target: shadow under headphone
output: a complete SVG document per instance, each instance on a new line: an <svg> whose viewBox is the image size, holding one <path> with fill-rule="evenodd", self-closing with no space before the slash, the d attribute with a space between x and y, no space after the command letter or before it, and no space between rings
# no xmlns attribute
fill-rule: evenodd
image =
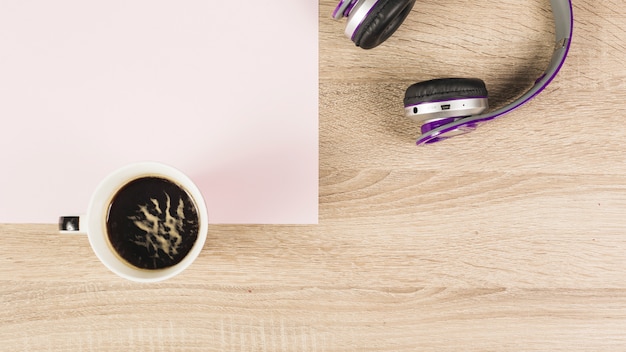
<svg viewBox="0 0 626 352"><path fill-rule="evenodd" d="M555 23L556 45L550 62L547 68L528 91L507 105L494 111L488 111L488 92L483 80L472 78L451 78L435 79L411 85L406 91L404 100L405 116L420 124L422 134L417 140L417 145L435 142L472 131L481 123L497 118L519 107L544 90L557 74L564 62L570 47L573 24L573 16L571 0L550 0ZM411 11L416 0L341 0L333 13L333 18L337 20L348 17L345 33L357 46L366 49L374 48L390 37L399 27Z"/></svg>

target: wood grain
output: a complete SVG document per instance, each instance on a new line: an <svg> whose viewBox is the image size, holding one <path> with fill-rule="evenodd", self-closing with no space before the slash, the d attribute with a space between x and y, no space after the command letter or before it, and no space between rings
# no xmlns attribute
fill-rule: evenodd
<svg viewBox="0 0 626 352"><path fill-rule="evenodd" d="M419 127L402 117L402 97L407 86L423 79L451 76L479 77L487 81L492 107L503 104L529 86L545 67L554 43L548 1L534 0L419 2L397 34L379 48L365 52L343 37L344 23L329 19L336 2L323 0L319 4L320 193L318 226L212 225L202 255L182 274L161 284L135 284L116 277L97 260L84 236L58 235L55 225L1 224L0 273L0 350L5 351L416 351L622 351L626 345L626 136L622 114L626 105L626 4L620 1L574 1L575 24L573 44L566 64L549 88L526 106L467 135L425 147L414 147Z"/></svg>

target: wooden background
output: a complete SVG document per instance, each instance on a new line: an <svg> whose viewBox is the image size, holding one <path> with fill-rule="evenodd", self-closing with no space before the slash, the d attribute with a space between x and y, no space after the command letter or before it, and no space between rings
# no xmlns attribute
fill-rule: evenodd
<svg viewBox="0 0 626 352"><path fill-rule="evenodd" d="M553 43L553 32L548 0L420 1L398 33L379 48L365 52L343 37L344 22L330 20L335 0L320 1L320 165L319 226L211 226L204 252L186 272L161 284L135 284L116 277L97 260L84 236L58 236L55 225L0 224L0 350L5 351L129 351L616 351L626 349L626 134L624 111L626 107L626 3L620 0L574 0L575 26L571 51L565 66L550 87L528 105L465 136L425 147L414 147L419 127L403 117L402 98L407 85L420 80L451 76L480 77L486 81L494 107L526 89L545 68Z"/></svg>

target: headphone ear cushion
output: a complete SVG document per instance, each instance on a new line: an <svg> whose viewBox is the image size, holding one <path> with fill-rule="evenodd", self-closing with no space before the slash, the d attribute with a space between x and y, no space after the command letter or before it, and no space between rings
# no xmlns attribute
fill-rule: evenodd
<svg viewBox="0 0 626 352"><path fill-rule="evenodd" d="M417 83L410 86L406 91L404 101L404 106L409 106L429 102L460 99L481 97L486 98L488 94L486 86L482 80L473 78L447 78L443 79L436 79Z"/></svg>
<svg viewBox="0 0 626 352"><path fill-rule="evenodd" d="M390 37L399 27L409 14L416 0L379 0L363 20L352 37L355 44L365 49L370 49L376 47Z"/></svg>

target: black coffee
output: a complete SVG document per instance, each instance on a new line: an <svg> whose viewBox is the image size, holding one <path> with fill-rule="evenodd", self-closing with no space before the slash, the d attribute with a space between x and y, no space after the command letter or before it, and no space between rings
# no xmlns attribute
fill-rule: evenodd
<svg viewBox="0 0 626 352"><path fill-rule="evenodd" d="M194 202L189 194L182 188L173 182L160 177L144 177L129 182L114 195L107 216L107 232L110 244L119 255L130 264L136 267L146 269L160 269L172 266L180 262L189 252L197 239L199 230L199 216Z"/></svg>

